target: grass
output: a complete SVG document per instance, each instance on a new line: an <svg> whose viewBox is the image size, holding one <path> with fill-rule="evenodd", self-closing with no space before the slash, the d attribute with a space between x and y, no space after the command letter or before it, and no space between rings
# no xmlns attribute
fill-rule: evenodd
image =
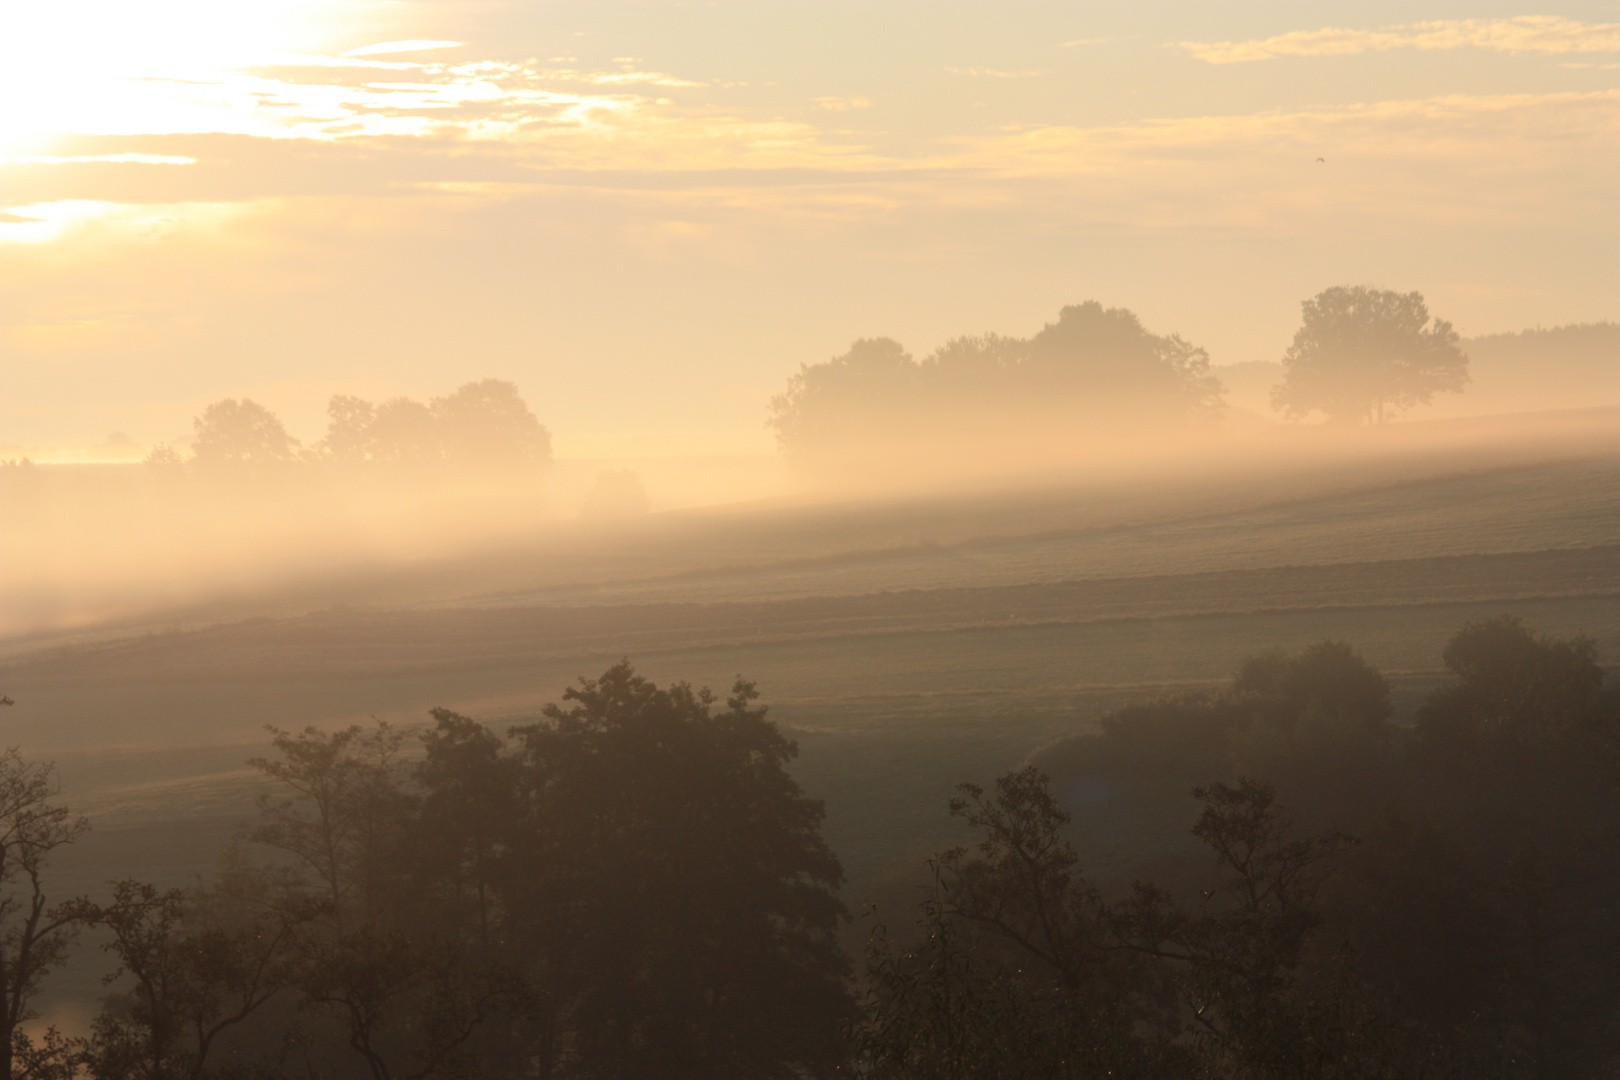
<svg viewBox="0 0 1620 1080"><path fill-rule="evenodd" d="M943 805L958 782L987 782L1129 699L1227 680L1247 655L1331 638L1348 641L1396 679L1397 708L1407 713L1440 675L1443 645L1463 623L1509 612L1547 635L1590 635L1609 664L1620 651L1620 470L1615 459L1496 471L1176 515L1170 500L1136 520L1086 526L1053 495L986 514L984 501L907 517L870 508L852 532L821 521L814 542L769 534L762 560L739 564L735 537L710 549L688 534L687 547L660 560L631 560L639 573L581 588L504 591L474 603L330 610L174 631L140 630L70 647L12 642L0 678L18 704L4 712L8 740L58 762L64 801L93 817L94 831L56 861L59 893L94 892L125 875L177 886L206 871L251 812L259 781L243 762L267 749L263 725L329 727L380 718L411 727L441 704L500 727L532 717L579 676L598 674L624 654L657 683L682 679L723 692L739 674L750 679L801 747L795 771L807 792L827 802L826 834L845 863L851 906L890 888L908 862L957 838ZM93 1000L99 959L91 956L54 984L58 1002ZM787 527L760 521L756 535Z"/></svg>

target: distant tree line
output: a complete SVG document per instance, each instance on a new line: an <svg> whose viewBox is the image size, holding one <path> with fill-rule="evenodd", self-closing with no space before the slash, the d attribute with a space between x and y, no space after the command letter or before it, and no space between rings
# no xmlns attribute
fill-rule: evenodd
<svg viewBox="0 0 1620 1080"><path fill-rule="evenodd" d="M204 471L233 472L272 470L298 464L315 464L416 476L439 470L469 473L518 473L547 467L551 460L550 436L510 382L488 379L465 384L452 394L423 403L402 397L375 404L354 396L336 395L328 401L328 427L323 439L306 448L288 433L280 419L263 406L249 399L226 399L210 404L195 419L191 458L185 459L169 446L158 446L147 459L150 464L170 466L187 462Z"/></svg>
<svg viewBox="0 0 1620 1080"><path fill-rule="evenodd" d="M1058 318L1028 340L991 334L953 339L919 362L888 338L858 340L847 352L824 363L804 366L771 401L768 423L787 457L811 463L855 455L866 461L901 447L929 452L983 454L997 444L1087 447L1100 438L1166 435L1214 418L1224 409L1224 388L1211 372L1208 353L1177 336L1154 335L1130 311L1089 302L1063 308ZM1338 285L1303 303L1303 323L1282 360L1285 379L1273 389L1273 405L1294 420L1318 413L1338 423L1382 423L1403 409L1432 400L1434 393L1461 391L1468 380L1467 359L1449 322L1431 318L1422 294Z"/></svg>
<svg viewBox="0 0 1620 1080"><path fill-rule="evenodd" d="M1207 352L1177 337L1150 334L1133 313L1089 302L1062 309L1057 320L1028 340L990 334L953 339L919 362L890 338L855 341L848 352L825 363L805 366L771 402L769 423L783 452L797 458L923 443L982 453L998 440L1018 437L1107 432L1143 426L1182 425L1217 414L1223 388L1210 373Z"/></svg>
<svg viewBox="0 0 1620 1080"><path fill-rule="evenodd" d="M442 708L419 740L383 726L274 732L258 819L212 882L181 891L119 881L108 898L53 901L46 860L86 826L56 802L50 771L12 750L0 758L0 1018L13 1051L0 1076L41 1078L366 1077L732 1078L855 1075L880 1080L968 1078L1580 1078L1615 1075L1620 1061L1620 698L1605 686L1591 641L1539 639L1510 617L1467 625L1444 651L1451 679L1428 696L1410 726L1393 723L1388 682L1342 642L1251 658L1226 689L1131 704L987 788L966 784L950 806L974 841L934 857L913 917L877 923L858 974L839 949L841 868L820 834L823 810L787 772L794 751L741 680L723 704L680 683L660 690L622 662L505 734ZM88 1036L23 1033L41 984L88 927L98 927L119 979Z"/></svg>

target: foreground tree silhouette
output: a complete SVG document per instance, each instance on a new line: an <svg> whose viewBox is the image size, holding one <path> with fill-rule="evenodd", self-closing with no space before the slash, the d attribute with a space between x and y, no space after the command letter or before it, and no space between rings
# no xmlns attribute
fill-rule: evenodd
<svg viewBox="0 0 1620 1080"><path fill-rule="evenodd" d="M55 850L70 843L89 827L85 820L53 802L54 790L52 767L26 761L16 747L0 753L0 1029L7 1053L0 1053L0 1080L13 1080L17 1057L25 1060L34 1048L21 1034L19 1025L35 1016L29 1007L43 977L62 963L80 924L79 913L70 905L52 905L44 881L44 866Z"/></svg>
<svg viewBox="0 0 1620 1080"><path fill-rule="evenodd" d="M1432 320L1421 293L1401 293L1362 286L1336 286L1303 303L1303 321L1282 361L1285 371L1284 381L1272 390L1272 404L1292 419L1320 410L1333 422L1384 423L1394 411L1429 402L1437 391L1460 392L1468 380L1468 359L1459 346L1459 337L1448 321Z"/></svg>
<svg viewBox="0 0 1620 1080"><path fill-rule="evenodd" d="M133 985L128 993L111 995L84 1052L95 1080L199 1080L210 1073L210 1057L217 1044L293 985L301 932L317 915L320 907L301 898L287 873L256 869L234 858L211 887L164 891L133 879L115 883L112 903L101 905L82 899L75 903L84 922L103 928L109 938L102 947L117 956L120 967L103 980L111 984L122 975Z"/></svg>
<svg viewBox="0 0 1620 1080"><path fill-rule="evenodd" d="M542 722L519 730L525 818L507 862L504 903L536 978L564 1007L556 1019L578 1076L715 1080L828 1075L842 1058L838 1026L852 1013L844 982L848 968L834 936L844 910L834 891L843 879L838 861L820 835L822 804L806 797L784 767L797 750L765 717L752 685L741 680L718 711L712 695L680 683L661 690L623 663L565 693L566 706L549 706Z"/></svg>

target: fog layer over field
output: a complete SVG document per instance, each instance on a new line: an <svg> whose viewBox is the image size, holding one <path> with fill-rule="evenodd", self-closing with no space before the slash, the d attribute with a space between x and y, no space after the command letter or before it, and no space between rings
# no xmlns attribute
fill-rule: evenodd
<svg viewBox="0 0 1620 1080"><path fill-rule="evenodd" d="M719 566L836 556L865 549L946 543L1046 528L1091 528L1264 504L1419 477L1584 456L1614 450L1620 425L1614 411L1394 425L1377 430L1319 428L1200 432L1175 439L1120 439L1080 461L1007 453L972 463L876 460L864 471L798 474L786 463L743 459L618 463L560 462L550 471L514 477L370 477L303 467L213 475L151 465L12 466L0 478L9 510L0 526L6 570L0 582L0 634L89 629L153 615L188 621L222 601L238 614L324 606L334 602L399 603L466 601L512 587L479 563L517 568L522 584L560 587L707 572ZM927 508L945 501L1056 492L1054 507L1034 522L970 509L947 524ZM840 505L882 524L840 537L810 524ZM738 529L775 538L760 547L727 538ZM627 491L615 490L617 475L629 476Z"/></svg>

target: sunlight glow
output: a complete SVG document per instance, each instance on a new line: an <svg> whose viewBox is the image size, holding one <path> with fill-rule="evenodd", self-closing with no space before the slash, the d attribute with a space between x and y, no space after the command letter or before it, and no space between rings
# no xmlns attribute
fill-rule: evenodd
<svg viewBox="0 0 1620 1080"><path fill-rule="evenodd" d="M6 33L0 36L0 152L41 151L55 133L122 134L206 130L216 125L206 118L230 104L220 93L225 74L288 51L323 50L340 23L334 18L344 0L268 0L223 4L202 0L155 0L137 5L110 0L57 0L48 4L9 5Z"/></svg>

